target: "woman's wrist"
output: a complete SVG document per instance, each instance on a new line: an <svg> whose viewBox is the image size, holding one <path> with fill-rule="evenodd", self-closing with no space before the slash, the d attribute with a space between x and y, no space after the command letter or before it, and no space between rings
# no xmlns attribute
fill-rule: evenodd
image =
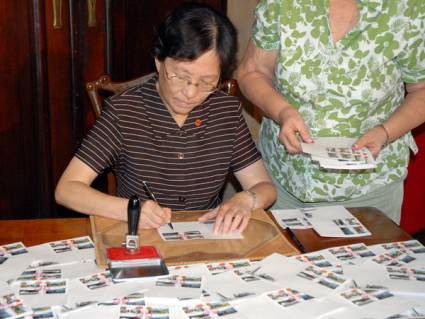
<svg viewBox="0 0 425 319"><path fill-rule="evenodd" d="M275 121L280 124L281 124L290 116L291 112L297 112L297 111L292 105L288 104L283 106L282 106L278 112Z"/></svg>
<svg viewBox="0 0 425 319"><path fill-rule="evenodd" d="M384 124L379 124L377 127L381 128L384 132L385 133L386 139L383 145L385 145L389 144L391 140L390 139L390 135L388 130Z"/></svg>
<svg viewBox="0 0 425 319"><path fill-rule="evenodd" d="M251 203L250 210L251 212L255 210L257 205L257 195L254 191L248 190L243 191L249 195L251 199Z"/></svg>

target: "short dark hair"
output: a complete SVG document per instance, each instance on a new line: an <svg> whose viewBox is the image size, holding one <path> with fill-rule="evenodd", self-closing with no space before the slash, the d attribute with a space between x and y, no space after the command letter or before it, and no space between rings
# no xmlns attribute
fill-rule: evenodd
<svg viewBox="0 0 425 319"><path fill-rule="evenodd" d="M237 32L234 26L226 16L207 5L198 3L188 3L178 7L169 13L165 20L158 29L154 51L155 57L160 61L164 61L167 57L179 60L194 60L207 51L215 49L218 54L220 62L221 79L229 79L231 76L236 66L237 40Z"/></svg>

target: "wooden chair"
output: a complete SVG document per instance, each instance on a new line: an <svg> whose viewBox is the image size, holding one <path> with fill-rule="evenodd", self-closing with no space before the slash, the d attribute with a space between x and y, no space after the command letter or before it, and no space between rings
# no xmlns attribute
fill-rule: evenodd
<svg viewBox="0 0 425 319"><path fill-rule="evenodd" d="M100 115L103 107L103 101L105 97L105 92L113 95L121 92L127 89L144 83L156 74L151 72L150 74L131 80L123 82L112 82L109 75L102 75L97 80L86 83L86 90L97 119ZM224 91L235 96L237 94L238 88L236 80L233 79L223 82L220 88ZM106 173L107 181L107 192L112 195L116 194L116 182L115 177L111 171Z"/></svg>
<svg viewBox="0 0 425 319"><path fill-rule="evenodd" d="M95 81L89 82L86 85L86 89L94 111L97 119L100 115L103 107L103 96L101 95L101 91L116 94L125 90L132 87L142 84L151 78L155 73L151 73L149 74L129 81L121 82L112 82L109 75L103 75Z"/></svg>

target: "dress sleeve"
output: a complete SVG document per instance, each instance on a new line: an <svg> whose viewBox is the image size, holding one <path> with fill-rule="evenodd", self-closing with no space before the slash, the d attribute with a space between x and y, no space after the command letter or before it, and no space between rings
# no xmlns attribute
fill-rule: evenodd
<svg viewBox="0 0 425 319"><path fill-rule="evenodd" d="M279 14L282 6L281 1L273 0L261 0L257 6L254 13L255 17L252 34L252 38L255 45L259 48L267 50L273 50L279 48Z"/></svg>
<svg viewBox="0 0 425 319"><path fill-rule="evenodd" d="M121 149L122 136L119 127L119 119L115 108L112 102L106 99L105 106L101 115L88 134L77 151L76 156L85 163L92 168L95 172L100 173L105 169L113 166L117 160Z"/></svg>
<svg viewBox="0 0 425 319"><path fill-rule="evenodd" d="M407 42L406 47L402 54L397 57L397 60L401 68L403 81L409 83L415 83L425 81L425 1L421 0L411 1L410 4L406 10L409 20L409 29L405 35Z"/></svg>
<svg viewBox="0 0 425 319"><path fill-rule="evenodd" d="M237 128L231 164L230 167L233 172L238 171L252 164L261 159L261 155L258 150L253 140L242 113L242 107L240 103L238 108L239 116L239 122Z"/></svg>

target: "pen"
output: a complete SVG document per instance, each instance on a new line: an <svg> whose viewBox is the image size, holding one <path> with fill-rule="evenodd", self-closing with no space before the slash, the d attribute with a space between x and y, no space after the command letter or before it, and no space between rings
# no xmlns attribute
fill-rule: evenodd
<svg viewBox="0 0 425 319"><path fill-rule="evenodd" d="M250 271L246 271L252 275L254 275L260 268L261 270L261 266L259 266L254 269Z"/></svg>
<svg viewBox="0 0 425 319"><path fill-rule="evenodd" d="M144 181L142 181L143 184L146 192L150 198L152 200L158 203L158 202L154 194L150 189L146 182ZM169 222L168 225L173 231L174 229L174 228L171 222Z"/></svg>
<svg viewBox="0 0 425 319"><path fill-rule="evenodd" d="M301 242L299 240L294 233L289 227L286 227L286 230L287 232L290 236L293 241L296 245L298 249L299 249L301 253L305 253L305 249Z"/></svg>

